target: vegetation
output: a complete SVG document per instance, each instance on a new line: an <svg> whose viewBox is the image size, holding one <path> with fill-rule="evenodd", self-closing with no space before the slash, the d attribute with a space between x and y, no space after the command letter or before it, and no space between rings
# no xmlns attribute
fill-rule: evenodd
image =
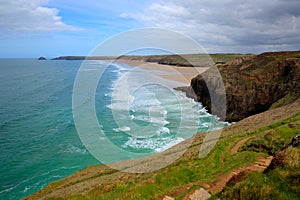
<svg viewBox="0 0 300 200"><path fill-rule="evenodd" d="M122 56L118 57L110 56L63 56L55 58L52 59L55 60L115 60L119 59L134 60L148 62L156 62L156 63L169 65L185 67L206 67L216 63L225 63L235 58L242 57L249 55L250 54L186 54L184 55L163 55L141 56ZM195 64L195 63L199 63L200 64Z"/></svg>
<svg viewBox="0 0 300 200"><path fill-rule="evenodd" d="M250 55L251 54L186 54L182 55L164 55L142 56L125 56L119 57L123 59L137 60L141 60L147 62L157 62L155 63L170 65L184 67L207 67L212 65L213 64L224 64L235 58L242 57Z"/></svg>
<svg viewBox="0 0 300 200"><path fill-rule="evenodd" d="M240 174L241 178L236 178L229 182L229 183L222 192L213 194L212 199L220 198L223 199L275 199L296 199L299 195L300 190L299 185L299 147L293 147L288 145L292 137L300 133L300 110L297 106L295 113L287 118L282 117L270 124L265 121L265 126L257 125L256 129L251 129L243 124L243 121L237 123L223 131L222 136L212 151L203 159L198 158L199 145L202 145L203 134L197 134L192 144L182 157L172 164L165 168L155 172L144 174L128 174L100 166L91 167L78 173L73 176L51 184L28 199L42 198L55 199L59 199L62 197L65 199L161 199L165 194L180 200L198 188L205 188L210 190L218 179L234 170L251 165L260 158L264 158L270 155L276 155L284 149L286 153L283 154L285 164L263 173L254 172L250 173ZM237 153L232 154L231 150L239 141L250 137L254 137L244 144ZM258 121L265 119L269 113L255 116ZM102 177L104 181L93 185L92 183ZM87 178L83 177L88 173L92 174ZM88 185L87 189L79 190ZM278 110L274 110L271 112L278 112ZM108 176L110 180L104 178Z"/></svg>
<svg viewBox="0 0 300 200"><path fill-rule="evenodd" d="M275 155L280 151L281 151L283 147L287 146L289 143L291 138L298 134L300 134L300 124L295 122L300 121L300 113L298 113L294 118L287 120L278 122L269 126L268 126L263 129L268 129L258 134L257 134L255 138L246 142L244 146L240 148L240 151L247 151L264 152L270 155Z"/></svg>
<svg viewBox="0 0 300 200"><path fill-rule="evenodd" d="M191 139L192 143L180 158L168 166L155 172L143 174L132 174L118 171L103 165L88 167L62 180L50 184L40 191L25 199L155 199L161 199L166 195L179 199L185 198L199 188L204 188L212 194L212 199L297 199L300 195L300 174L299 159L300 155L299 142L295 145L290 140L300 132L300 101L298 96L290 93L274 104L271 109L263 113L246 118L230 126L223 129L221 136L211 152L204 158L199 159L199 149L203 143L204 133L198 133ZM195 54L182 57L177 55L149 56L122 56L121 59L138 60L178 66L191 66L186 60L191 60L200 63L199 67L211 64L211 60L207 59L207 55ZM257 59L254 64L249 60L244 72L255 75L266 68L256 66L265 66L268 60L264 56L274 56L281 60L292 53L278 53L261 54L262 59ZM227 62L233 58L246 56L241 54L212 54L211 57L215 63L221 62ZM255 167L260 160L270 158L274 158L263 173L257 172L251 172L251 167ZM166 155L171 156L182 150L180 144L167 151ZM131 161L129 168L146 161L137 159ZM86 59L86 57L63 57L67 59ZM232 74L237 74L239 67L232 67ZM101 59L116 59L113 57L101 57ZM219 186L222 180L226 180L223 186ZM91 57L88 59L100 59L100 57ZM295 56L299 56L299 52L294 52ZM244 59L238 59L234 62L239 62ZM257 68L258 71L252 70Z"/></svg>
<svg viewBox="0 0 300 200"><path fill-rule="evenodd" d="M300 155L300 151L299 147L294 147L290 146L277 157L276 159L280 158L279 162L276 164L280 166L274 166L276 169L268 170L264 173L253 172L246 174L242 180L237 182L233 182L229 184L225 187L223 192L218 195L216 195L222 199L241 199L245 200L258 199L273 199L288 200L299 199L300 193L300 165L299 161Z"/></svg>
<svg viewBox="0 0 300 200"><path fill-rule="evenodd" d="M238 181L232 181L224 188L223 192L214 197L221 197L221 199L278 199L286 200L299 199L300 193L300 154L299 141L292 143L290 138L291 138L300 133L300 112L294 117L285 121L281 121L264 128L267 130L257 134L255 138L247 142L240 150L240 152L247 151L264 152L275 157L271 164L264 173L255 172L244 174L242 178L237 178Z"/></svg>

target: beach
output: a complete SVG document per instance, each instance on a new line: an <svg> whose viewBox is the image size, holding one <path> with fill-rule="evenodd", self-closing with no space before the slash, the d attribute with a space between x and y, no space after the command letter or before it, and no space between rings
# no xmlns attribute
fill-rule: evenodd
<svg viewBox="0 0 300 200"><path fill-rule="evenodd" d="M127 65L135 67L141 67L142 69L151 71L151 73L160 77L167 80L174 81L182 83L182 86L190 85L192 79L198 75L206 71L210 67L187 67L179 66L165 65L152 62L145 62L141 60L116 59L118 60L110 60L110 62L115 62L127 64Z"/></svg>
<svg viewBox="0 0 300 200"><path fill-rule="evenodd" d="M95 159L83 144L78 135L73 118L72 101L73 88L77 73L82 64L81 60L50 60L42 61L31 59L13 59L9 60L2 60L2 66L10 66L2 69L1 90L2 94L1 103L4 115L0 115L2 123L1 148L3 152L1 159L6 164L0 167L0 172L2 179L2 184L0 188L0 199L19 199L34 193L50 183L61 179L89 166L100 164L101 162ZM135 152L132 158L121 154L116 157L111 156L105 157L108 163L136 158L136 155L153 155L168 149L185 139L192 137L197 131L206 132L210 125L219 128L223 127L222 123L215 122L214 118L204 110L201 105L185 96L185 94L171 89L181 86L188 85L191 78L199 74L194 68L162 65L140 61L112 60L105 62L97 60L89 60L84 63L83 73L90 76L84 83L90 83L93 76L102 69L106 69L102 75L95 93L97 120L108 139L123 150ZM90 120L83 117L83 124L88 124ZM88 127L87 133L99 129ZM21 162L16 163L12 158L14 157ZM132 93L132 97L128 96L127 91ZM106 68L106 64L113 62L110 66ZM25 171L24 176L19 175ZM197 116L201 113L201 118Z"/></svg>

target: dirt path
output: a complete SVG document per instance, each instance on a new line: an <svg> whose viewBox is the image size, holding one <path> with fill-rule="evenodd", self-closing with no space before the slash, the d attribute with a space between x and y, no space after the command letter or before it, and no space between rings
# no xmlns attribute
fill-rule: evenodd
<svg viewBox="0 0 300 200"><path fill-rule="evenodd" d="M250 164L251 165L240 168L234 170L228 174L226 174L222 176L216 180L207 188L210 192L215 193L221 192L222 190L226 185L234 176L238 176L240 173L245 172L252 172L256 171L263 172L270 164L273 158L273 156L270 156L266 158L262 158L255 162ZM231 154L233 154L237 153L240 147L246 142L250 139L254 137L254 136L239 140L230 151Z"/></svg>
<svg viewBox="0 0 300 200"><path fill-rule="evenodd" d="M205 184L205 190L209 191L213 194L215 194L221 192L228 182L234 177L244 172L253 172L257 171L258 172L262 172L269 166L273 159L273 156L270 156L266 158L261 158L247 166L242 167L234 170L232 171L228 174L223 175L213 182L209 184ZM199 196L199 189L197 189L192 192L188 194L183 198L188 200L195 199L194 196L197 197ZM242 143L246 141L252 137L250 137L242 140L235 145L235 147L241 146ZM209 197L206 195L201 194L203 195L203 199L207 199L204 197Z"/></svg>
<svg viewBox="0 0 300 200"><path fill-rule="evenodd" d="M266 158L261 158L259 159L255 162L251 163L247 166L242 167L234 170L229 173L222 176L217 179L213 182L209 184L206 184L205 189L209 191L214 194L221 192L223 189L232 178L244 172L255 172L253 171L263 172L270 164L273 159L273 156L270 156ZM199 198L199 195L204 197L202 198L205 199L210 198L206 195L201 194L203 195L198 194L200 189L196 189L185 196L183 199L190 200ZM230 151L230 154L234 154L237 153L239 148L246 142L250 139L254 137L254 136L239 140ZM163 199L166 200L170 200L168 199Z"/></svg>
<svg viewBox="0 0 300 200"><path fill-rule="evenodd" d="M254 137L253 136L251 137L250 137L243 139L236 143L234 147L230 150L230 153L233 154L237 153L239 148L246 142L250 139Z"/></svg>
<svg viewBox="0 0 300 200"><path fill-rule="evenodd" d="M273 156L270 156L266 158L262 158L248 166L242 167L234 170L228 174L222 176L212 183L210 185L207 189L214 194L222 191L222 190L226 185L234 176L238 176L240 173L245 172L255 172L253 171L263 172L270 164L273 159Z"/></svg>

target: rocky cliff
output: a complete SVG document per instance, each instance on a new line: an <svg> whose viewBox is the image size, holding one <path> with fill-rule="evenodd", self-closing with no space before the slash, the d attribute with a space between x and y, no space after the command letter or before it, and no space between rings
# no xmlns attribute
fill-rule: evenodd
<svg viewBox="0 0 300 200"><path fill-rule="evenodd" d="M219 65L218 68L224 83L226 94L226 104L227 108L226 119L228 121L238 121L249 116L265 111L271 108L275 108L292 102L300 97L300 51L296 52L287 52L265 53L258 55L254 55L235 59L229 62L225 65ZM204 74L196 76L191 82L191 86L187 88L178 88L187 92L187 95L194 98L198 101L203 103L211 113L212 109L211 98L219 98L221 94L218 90L219 84L220 84L216 78L216 71L212 70L208 70ZM207 85L215 89L211 92L208 91ZM218 112L218 105L214 105L215 108Z"/></svg>
<svg viewBox="0 0 300 200"><path fill-rule="evenodd" d="M134 173L127 173L111 169L104 165L92 166L78 172L68 177L50 184L43 189L24 199L165 199L169 196L179 199L188 199L196 193L201 186L216 196L212 198L229 199L245 199L245 197L255 199L297 199L299 192L298 182L299 172L299 146L294 147L293 138L300 132L300 99L294 101L299 95L299 85L300 75L299 66L300 52L292 52L288 53L270 53L237 59L218 67L224 81L228 108L227 118L235 119L253 113L257 105L269 105L263 109L275 108L254 116L249 117L223 129L216 148L213 148L206 158L199 159L199 150L204 142L203 139L205 134L201 133L159 154L149 157L115 163L128 169L139 167L146 163L150 166L184 151L183 156L165 168L160 170L142 174ZM189 95L193 96L192 89L196 91L195 99L208 103L209 109L210 98L206 84L212 84L216 88L214 96L219 97L218 85L220 81L215 76L216 71L210 70L205 75L194 78L189 88L185 88ZM258 171L267 167L266 162L262 162L262 158L268 158L275 155L275 160L271 164L269 171L259 175L254 172L255 179L251 179L250 171ZM193 140L187 151L184 147L189 140ZM227 183L229 184L223 191L219 193ZM274 166L275 161L281 166ZM260 112L259 108L254 112ZM254 197L249 195L259 195Z"/></svg>

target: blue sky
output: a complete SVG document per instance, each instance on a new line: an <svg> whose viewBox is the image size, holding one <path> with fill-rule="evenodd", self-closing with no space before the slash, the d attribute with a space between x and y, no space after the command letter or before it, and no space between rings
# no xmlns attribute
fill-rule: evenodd
<svg viewBox="0 0 300 200"><path fill-rule="evenodd" d="M260 0L244 1L224 0L220 1L214 0L127 0L88 0L84 1L76 0L0 0L0 57L35 57L44 56L50 58L65 55L86 55L100 43L112 36L132 29L148 27L159 27L180 32L194 39L209 52L219 52L258 53L266 51L293 50L300 50L300 0Z"/></svg>

